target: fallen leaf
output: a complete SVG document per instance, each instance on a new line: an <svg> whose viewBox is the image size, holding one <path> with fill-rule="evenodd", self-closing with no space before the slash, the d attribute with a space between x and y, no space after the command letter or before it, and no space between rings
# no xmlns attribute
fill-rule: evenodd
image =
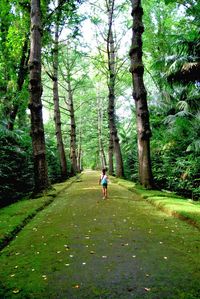
<svg viewBox="0 0 200 299"><path fill-rule="evenodd" d="M108 257L106 256L102 256L103 259L104 257L104 259Z"/></svg>
<svg viewBox="0 0 200 299"><path fill-rule="evenodd" d="M15 294L17 294L21 291L18 289L14 289L13 292Z"/></svg>
<svg viewBox="0 0 200 299"><path fill-rule="evenodd" d="M152 289L148 288L144 288L144 290L148 292L149 291Z"/></svg>
<svg viewBox="0 0 200 299"><path fill-rule="evenodd" d="M168 259L165 255L164 259L167 260Z"/></svg>
<svg viewBox="0 0 200 299"><path fill-rule="evenodd" d="M47 280L47 276L46 275L42 275L43 279L46 280Z"/></svg>
<svg viewBox="0 0 200 299"><path fill-rule="evenodd" d="M80 285L76 285L74 286L72 287L74 288L78 288L76 289L80 288Z"/></svg>

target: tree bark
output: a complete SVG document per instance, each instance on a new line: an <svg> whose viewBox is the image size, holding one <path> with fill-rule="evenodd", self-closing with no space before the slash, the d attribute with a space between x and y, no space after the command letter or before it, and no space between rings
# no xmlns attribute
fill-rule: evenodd
<svg viewBox="0 0 200 299"><path fill-rule="evenodd" d="M76 126L74 110L73 99L73 94L71 86L70 77L68 80L68 101L70 116L70 150L71 168L71 176L76 175L77 171L77 164L76 145Z"/></svg>
<svg viewBox="0 0 200 299"><path fill-rule="evenodd" d="M144 28L142 20L143 12L141 0L132 0L132 15L133 19L132 32L132 43L130 51L131 65L130 71L132 74L133 90L133 97L135 101L136 108L136 112L138 141L138 149L139 171L139 175L140 183L144 186L149 188L153 187L153 178L151 166L150 151L150 141L151 133L149 119L149 115L147 101L147 94L143 79L144 69L142 58L142 33L144 32Z"/></svg>
<svg viewBox="0 0 200 299"><path fill-rule="evenodd" d="M53 91L54 111L54 116L55 128L56 132L57 146L59 157L61 172L61 176L62 180L66 179L67 177L67 165L66 158L63 141L62 135L61 124L61 120L59 102L58 80L58 42L59 36L58 38L59 32L59 26L60 25L56 24L55 37L55 41L54 39L55 44L53 52Z"/></svg>
<svg viewBox="0 0 200 299"><path fill-rule="evenodd" d="M108 154L109 162L108 160L109 175L113 176L114 174L113 159L113 151L114 153L113 144L113 140L112 135L110 132L109 143L109 150Z"/></svg>
<svg viewBox="0 0 200 299"><path fill-rule="evenodd" d="M104 148L102 136L102 130L103 114L102 102L101 98L98 98L97 101L97 106L98 112L97 110L98 118L98 132L99 148L99 152L101 164L101 168L104 169L106 168L106 160Z"/></svg>
<svg viewBox="0 0 200 299"><path fill-rule="evenodd" d="M82 170L82 124L80 119L79 132L78 146L77 155L77 171L80 173Z"/></svg>
<svg viewBox="0 0 200 299"><path fill-rule="evenodd" d="M108 30L107 43L108 65L109 74L108 79L108 84L109 92L108 99L109 97L108 112L109 126L110 134L109 159L109 168L110 166L109 173L114 171L113 170L112 161L111 155L112 151L112 146L114 147L114 151L116 162L116 176L119 177L123 177L124 175L124 170L122 157L120 145L118 135L116 124L115 109L115 87L116 73L115 66L116 68L115 46L112 27L113 22L114 0L110 0L107 2L108 16Z"/></svg>
<svg viewBox="0 0 200 299"><path fill-rule="evenodd" d="M33 150L34 166L35 193L41 192L49 187L47 164L46 157L45 140L43 122L41 97L42 93L41 76L41 30L42 32L41 23L40 0L31 0L31 35L30 58L29 64L30 76L29 84L30 98L29 106L31 113L31 133Z"/></svg>

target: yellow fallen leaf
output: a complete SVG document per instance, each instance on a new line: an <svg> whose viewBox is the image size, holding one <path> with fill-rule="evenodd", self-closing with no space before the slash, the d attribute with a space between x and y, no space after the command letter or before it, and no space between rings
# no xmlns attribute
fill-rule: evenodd
<svg viewBox="0 0 200 299"><path fill-rule="evenodd" d="M76 289L80 288L80 285L76 285L74 286L72 287L74 288L78 288Z"/></svg>
<svg viewBox="0 0 200 299"><path fill-rule="evenodd" d="M13 290L14 295L15 294L17 294L21 291L20 290L16 288L16 289Z"/></svg>

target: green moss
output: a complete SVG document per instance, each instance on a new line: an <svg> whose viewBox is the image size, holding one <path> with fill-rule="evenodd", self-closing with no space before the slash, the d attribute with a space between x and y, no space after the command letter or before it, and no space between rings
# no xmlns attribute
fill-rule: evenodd
<svg viewBox="0 0 200 299"><path fill-rule="evenodd" d="M143 198L158 208L169 214L187 221L193 225L194 225L200 229L200 203L192 201L193 200L183 198L179 196L172 192L165 192L157 190L147 190L136 184L132 182L124 180L118 179L114 179L115 182L125 187L129 190L138 194Z"/></svg>
<svg viewBox="0 0 200 299"><path fill-rule="evenodd" d="M28 199L20 201L11 205L0 210L0 250L28 223L37 213L53 202L53 199L74 182L77 178L72 178L67 181L63 183L59 184L55 184L52 189L41 197L33 199Z"/></svg>
<svg viewBox="0 0 200 299"><path fill-rule="evenodd" d="M98 184L98 172L86 172L81 180L67 189L61 189L59 195L55 198L54 202L32 219L9 245L1 251L0 262L0 298L51 298L89 299L100 298L106 299L153 298L187 298L195 299L199 298L199 287L200 271L198 264L200 258L199 245L200 239L198 230L184 222L169 216L155 208L136 194L113 182L112 178L108 188L109 200L101 200L101 188Z"/></svg>

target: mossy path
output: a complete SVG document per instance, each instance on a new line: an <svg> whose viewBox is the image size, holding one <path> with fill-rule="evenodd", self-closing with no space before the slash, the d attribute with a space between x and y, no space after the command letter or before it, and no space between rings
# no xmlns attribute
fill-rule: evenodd
<svg viewBox="0 0 200 299"><path fill-rule="evenodd" d="M0 298L49 298L74 299L113 298L117 299L142 298L200 298L200 234L197 229L179 220L169 216L156 209L137 195L118 185L111 182L109 186L109 200L101 200L101 189L98 185L98 173L86 171L79 180L69 188L61 193L51 205L37 215L1 253L0 262Z"/></svg>

